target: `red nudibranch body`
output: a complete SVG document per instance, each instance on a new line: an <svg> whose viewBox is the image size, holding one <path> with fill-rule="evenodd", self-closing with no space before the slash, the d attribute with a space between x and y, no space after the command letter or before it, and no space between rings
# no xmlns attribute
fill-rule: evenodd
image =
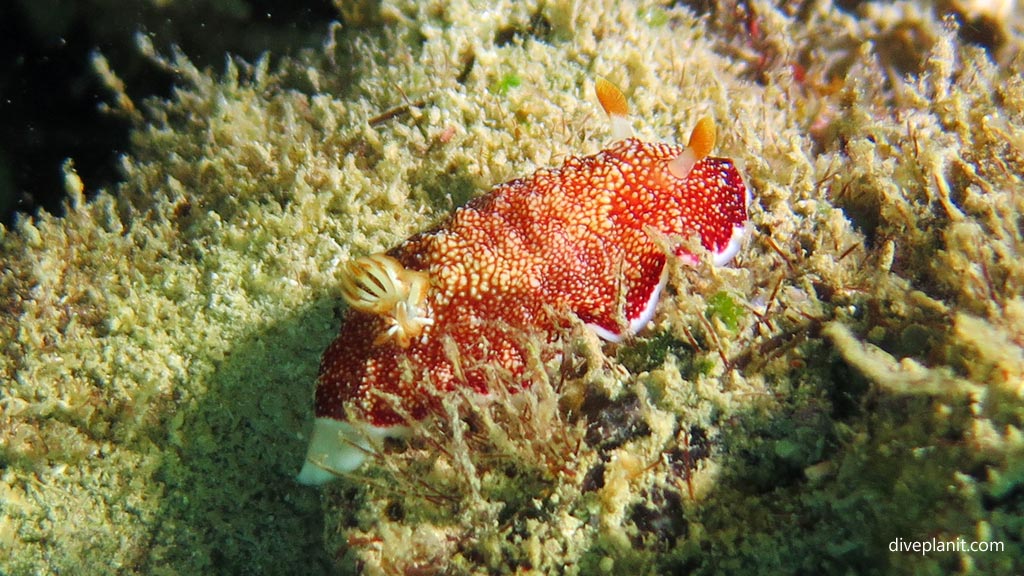
<svg viewBox="0 0 1024 576"><path fill-rule="evenodd" d="M707 156L715 140L715 127L708 118L697 123L687 147L641 141L631 137L623 95L607 81L597 80L598 97L612 121L615 144L593 156L569 158L560 168L548 169L500 185L463 206L434 229L414 235L390 251L349 262L342 279L342 293L349 307L338 337L323 354L316 392L314 430L299 482L318 485L360 466L373 440L407 434L409 420L423 419L438 408L437 393L464 387L485 395L490 371L520 376L527 367L522 333L553 341L574 314L607 340L617 341L649 323L666 280L666 254L653 235L685 237L696 233L716 264L724 264L736 254L746 227L748 192L731 160ZM677 256L693 257L677 249Z"/></svg>

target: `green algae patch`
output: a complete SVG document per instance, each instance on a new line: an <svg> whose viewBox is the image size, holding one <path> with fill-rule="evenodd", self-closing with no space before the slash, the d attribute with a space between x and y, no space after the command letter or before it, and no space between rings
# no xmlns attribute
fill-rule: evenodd
<svg viewBox="0 0 1024 576"><path fill-rule="evenodd" d="M707 301L707 307L705 315L709 319L719 319L728 330L733 331L737 329L741 318L744 313L742 306L732 297L727 292L722 291L712 294Z"/></svg>
<svg viewBox="0 0 1024 576"><path fill-rule="evenodd" d="M652 7L643 7L638 10L638 16L647 24L652 27L656 28L664 26L670 23L671 19L668 13L661 7L654 6Z"/></svg>
<svg viewBox="0 0 1024 576"><path fill-rule="evenodd" d="M1024 280L1021 182L1024 178L1024 101L1019 26L1002 28L998 42L970 44L956 25L915 4L865 5L852 14L824 4L797 11L758 5L756 15L719 7L702 14L653 2L623 2L617 10L587 11L570 2L510 2L484 13L471 3L384 2L372 9L376 29L331 28L322 51L200 71L183 56L149 55L179 78L173 97L141 106L121 185L86 202L72 164L66 167L68 210L64 219L41 214L0 232L0 573L174 574L260 572L298 565L307 573L894 573L1018 574L1022 569L1020 494L1024 478ZM604 147L609 131L592 93L594 76L608 77L628 94L635 131L644 139L680 142L702 115L719 123L718 155L734 159L752 192L751 233L733 265L714 268L690 238L662 239L694 250L696 263L669 262L669 282L650 327L621 344L604 343L580 325L566 329L560 362L533 363L526 383L495 374L489 403L455 395L403 445L383 447L362 470L318 492L294 485L312 412L311 395L319 357L340 323L336 270L346 259L386 249L490 186ZM891 553L891 542L932 539L1001 542L1002 552ZM547 345L523 335L527 351Z"/></svg>
<svg viewBox="0 0 1024 576"><path fill-rule="evenodd" d="M492 92L503 96L508 93L509 90L519 87L522 83L522 78L516 73L509 72L505 74L496 82L492 88Z"/></svg>

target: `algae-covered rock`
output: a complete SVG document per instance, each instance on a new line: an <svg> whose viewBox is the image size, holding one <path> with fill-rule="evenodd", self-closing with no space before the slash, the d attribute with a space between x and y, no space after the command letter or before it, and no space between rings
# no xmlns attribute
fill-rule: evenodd
<svg viewBox="0 0 1024 576"><path fill-rule="evenodd" d="M172 98L142 103L119 186L86 202L72 163L66 164L67 215L26 217L0 235L0 573L354 573L1020 573L1024 556L1024 259L1024 90L1019 19L1000 28L999 41L977 43L937 8L909 3L861 5L849 12L825 2L793 5L626 2L598 11L574 2L409 2L345 4L346 25L326 30L323 51L229 63L223 71L198 70L185 55L142 49L177 76ZM492 185L603 147L610 133L592 93L598 75L624 88L641 138L679 142L702 115L719 122L717 154L735 159L753 193L752 236L732 267L672 262L670 283L652 325L630 341L610 346L582 327L567 328L560 362L531 365L529 390L513 395L497 372L491 403L456 395L406 443L382 447L358 473L318 492L295 484L312 415L311 398L319 355L334 336L342 313L335 273L346 259L385 249ZM969 548L915 553L902 545L962 542ZM116 71L100 69L115 92ZM971 550L972 541L1002 550Z"/></svg>

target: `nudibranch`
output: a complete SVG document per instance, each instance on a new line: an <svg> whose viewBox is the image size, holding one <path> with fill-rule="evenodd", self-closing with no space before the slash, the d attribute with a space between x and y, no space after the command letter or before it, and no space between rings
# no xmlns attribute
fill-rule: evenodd
<svg viewBox="0 0 1024 576"><path fill-rule="evenodd" d="M716 137L715 125L708 117L696 123L687 146L645 142L631 136L624 95L610 83L599 79L596 84L597 98L611 119L614 144L593 156L568 158L562 166L503 183L458 209L434 229L414 235L391 250L350 261L342 271L341 293L348 306L339 335L323 354L315 395L315 422L306 459L297 481L318 485L359 467L372 447L385 438L407 435L410 424L439 410L439 394L463 388L486 396L494 373L521 377L528 366L523 333L553 342L574 315L607 341L619 341L649 323L667 279L665 243L656 238L685 238L696 234L716 265L727 263L738 252L747 224L748 191L732 160L709 156ZM694 261L694 256L677 247L674 255Z"/></svg>

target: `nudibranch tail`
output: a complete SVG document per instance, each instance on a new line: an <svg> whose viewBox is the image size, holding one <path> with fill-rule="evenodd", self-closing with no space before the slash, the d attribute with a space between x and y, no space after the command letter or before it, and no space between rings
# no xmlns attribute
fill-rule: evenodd
<svg viewBox="0 0 1024 576"><path fill-rule="evenodd" d="M400 438L408 436L409 432L408 428L403 426L379 427L366 424L355 424L330 418L317 417L315 421L305 461L296 479L302 485L321 485L346 473L356 470L374 450L378 446L387 438Z"/></svg>
<svg viewBox="0 0 1024 576"><path fill-rule="evenodd" d="M383 316L388 327L378 335L373 343L380 344L392 340L401 347L408 347L412 340L420 335L425 327L434 324L425 307L425 301L429 285L429 276L424 272L406 269L395 259L384 254L375 254L348 262L341 278L341 295L353 309Z"/></svg>
<svg viewBox="0 0 1024 576"><path fill-rule="evenodd" d="M611 120L612 135L613 139L619 140L631 137L633 133L629 120L627 100L619 88L606 79L598 77L595 84L595 91L600 104Z"/></svg>

